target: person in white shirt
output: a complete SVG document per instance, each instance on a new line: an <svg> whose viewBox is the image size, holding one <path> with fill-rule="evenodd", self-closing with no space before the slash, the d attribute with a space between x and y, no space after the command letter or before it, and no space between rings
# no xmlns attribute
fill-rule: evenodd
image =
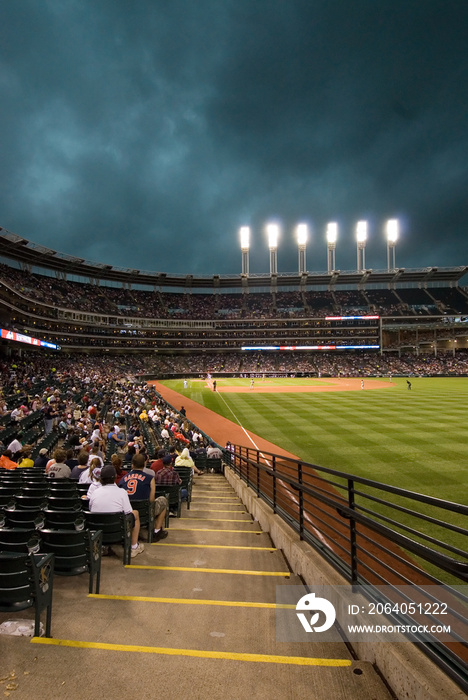
<svg viewBox="0 0 468 700"><path fill-rule="evenodd" d="M89 508L91 512L111 513L120 512L133 515L132 540L131 556L132 558L144 551L144 545L137 542L140 528L140 520L138 511L132 509L129 497L127 491L115 484L116 474L115 468L111 465L107 465L102 468L100 476L101 487L96 489L90 494L89 501Z"/></svg>
<svg viewBox="0 0 468 700"><path fill-rule="evenodd" d="M16 438L8 445L7 449L10 450L13 456L22 449L22 445L20 441Z"/></svg>
<svg viewBox="0 0 468 700"><path fill-rule="evenodd" d="M222 451L212 443L211 443L206 452L207 456L209 459L213 459L222 458Z"/></svg>
<svg viewBox="0 0 468 700"><path fill-rule="evenodd" d="M19 407L17 407L11 411L11 419L15 421L16 422L20 421L23 417L23 413Z"/></svg>

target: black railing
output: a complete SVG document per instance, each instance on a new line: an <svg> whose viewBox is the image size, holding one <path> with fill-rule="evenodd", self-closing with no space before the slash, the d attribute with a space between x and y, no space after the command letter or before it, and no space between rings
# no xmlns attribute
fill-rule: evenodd
<svg viewBox="0 0 468 700"><path fill-rule="evenodd" d="M378 598L380 586L389 586L394 593L393 602L401 595L401 586L411 585L421 602L432 598L427 586L443 585L444 599L450 601L452 637L443 643L434 638L414 639L437 664L464 688L468 690L468 651L465 634L460 634L459 629L468 630L468 596L459 586L468 584L468 506L439 499L356 476L251 448L235 445L232 452L225 451L225 460L246 484L298 533L300 537L316 549L353 585L364 585L367 592L371 586ZM422 623L415 616L408 615L398 619L404 624Z"/></svg>

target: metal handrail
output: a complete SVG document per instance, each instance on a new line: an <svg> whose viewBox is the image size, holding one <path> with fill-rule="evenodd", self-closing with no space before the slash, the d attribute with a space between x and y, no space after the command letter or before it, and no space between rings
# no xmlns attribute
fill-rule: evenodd
<svg viewBox="0 0 468 700"><path fill-rule="evenodd" d="M468 506L440 499L362 477L244 446L232 445L232 451L225 451L225 461L244 482L299 534L300 539L307 541L354 585L392 586L413 584L419 593L425 594L423 585L441 584L462 606L455 615L468 625L466 613L468 598L458 587L468 582L468 520L460 522L460 516L468 516ZM448 644L437 641L421 642L421 647L440 667L464 688L468 690L468 646L453 632L453 643ZM425 526L431 528L431 532L424 531ZM455 537L457 542L445 540ZM449 522L456 517L457 523Z"/></svg>

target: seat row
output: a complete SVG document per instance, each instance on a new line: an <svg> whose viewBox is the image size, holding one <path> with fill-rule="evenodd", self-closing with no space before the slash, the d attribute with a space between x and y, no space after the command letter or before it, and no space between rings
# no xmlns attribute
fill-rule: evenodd
<svg viewBox="0 0 468 700"><path fill-rule="evenodd" d="M65 576L72 576L89 572L89 593L99 593L103 534L101 530L95 530L84 526L84 520L79 527L71 529L59 529L44 527L44 520L38 519L24 527L18 527L9 522L4 511L0 518L0 611L11 615L31 607L35 608L34 636L41 636L40 621L42 612L46 609L45 637L51 637L52 598L54 573ZM42 510L42 518L46 514Z"/></svg>

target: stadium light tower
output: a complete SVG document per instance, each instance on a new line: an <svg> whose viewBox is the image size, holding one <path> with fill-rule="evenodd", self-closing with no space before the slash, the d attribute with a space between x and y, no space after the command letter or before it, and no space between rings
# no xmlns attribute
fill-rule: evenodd
<svg viewBox="0 0 468 700"><path fill-rule="evenodd" d="M356 226L357 255L357 271L362 272L365 268L365 250L367 238L367 221L359 221Z"/></svg>
<svg viewBox="0 0 468 700"><path fill-rule="evenodd" d="M298 224L296 228L296 234L298 246L298 268L299 274L306 272L306 247L308 235L308 229L307 224Z"/></svg>
<svg viewBox="0 0 468 700"><path fill-rule="evenodd" d="M242 259L242 274L248 276L249 274L249 259L250 237L250 228L246 226L240 227L240 236Z"/></svg>
<svg viewBox="0 0 468 700"><path fill-rule="evenodd" d="M338 228L336 223L329 223L327 226L326 236L327 242L327 268L329 273L335 270L335 254L337 235Z"/></svg>
<svg viewBox="0 0 468 700"><path fill-rule="evenodd" d="M270 223L267 226L268 241L270 254L270 275L277 274L277 246L278 242L279 228L277 224Z"/></svg>
<svg viewBox="0 0 468 700"><path fill-rule="evenodd" d="M398 239L399 231L399 223L397 219L392 219L387 221L386 225L387 245L387 270L390 271L395 269L395 251L396 243Z"/></svg>

